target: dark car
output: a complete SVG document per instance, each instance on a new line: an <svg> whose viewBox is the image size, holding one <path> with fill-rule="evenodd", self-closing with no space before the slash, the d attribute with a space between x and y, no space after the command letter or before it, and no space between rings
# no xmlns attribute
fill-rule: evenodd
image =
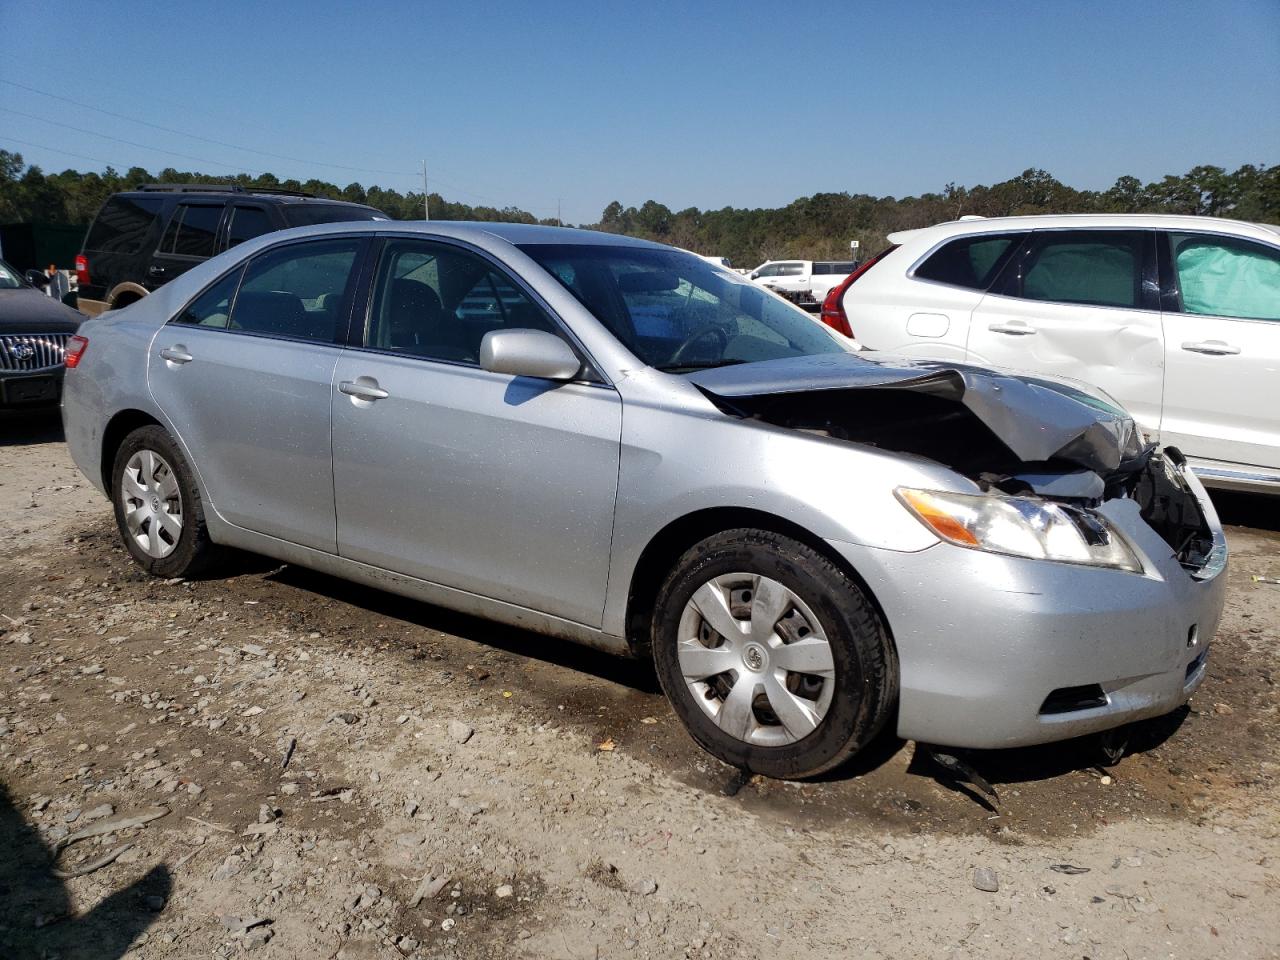
<svg viewBox="0 0 1280 960"><path fill-rule="evenodd" d="M29 407L58 404L60 397L67 343L78 327L83 315L53 299L22 277L7 263L0 261L0 408Z"/></svg>
<svg viewBox="0 0 1280 960"><path fill-rule="evenodd" d="M188 269L229 248L254 237L280 229L331 222L391 219L384 213L366 205L323 199L304 193L213 184L152 184L109 196L90 227L81 253L76 259L79 309L90 316L129 305Z"/></svg>

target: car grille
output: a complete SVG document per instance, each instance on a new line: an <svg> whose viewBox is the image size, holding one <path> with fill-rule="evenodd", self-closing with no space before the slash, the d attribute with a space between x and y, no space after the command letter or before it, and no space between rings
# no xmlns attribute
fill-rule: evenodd
<svg viewBox="0 0 1280 960"><path fill-rule="evenodd" d="M53 333L49 334L12 334L0 335L0 371L32 371L56 367L64 362L67 344L72 334Z"/></svg>

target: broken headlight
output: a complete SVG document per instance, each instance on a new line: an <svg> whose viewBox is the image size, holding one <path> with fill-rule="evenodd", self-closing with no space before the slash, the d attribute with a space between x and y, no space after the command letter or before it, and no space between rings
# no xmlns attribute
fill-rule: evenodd
<svg viewBox="0 0 1280 960"><path fill-rule="evenodd" d="M900 500L922 523L943 540L964 547L1015 556L1105 567L1141 573L1143 568L1132 549L1117 530L1095 512L1030 498L964 494L899 488L896 492Z"/></svg>

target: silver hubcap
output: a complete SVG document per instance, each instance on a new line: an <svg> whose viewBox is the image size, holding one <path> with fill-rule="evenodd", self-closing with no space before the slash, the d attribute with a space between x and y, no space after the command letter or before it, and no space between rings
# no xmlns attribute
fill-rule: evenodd
<svg viewBox="0 0 1280 960"><path fill-rule="evenodd" d="M175 473L170 465L163 457L151 450L140 450L129 459L122 475L119 494L121 498L126 527L135 542L148 556L158 559L168 556L176 547L182 532L183 520L182 498Z"/></svg>
<svg viewBox="0 0 1280 960"><path fill-rule="evenodd" d="M798 596L775 580L755 574L733 573L713 578L694 592L681 615L677 654L679 667L694 700L722 731L742 741L762 746L780 746L798 741L814 731L826 715L833 697L835 672L831 646L817 618Z"/></svg>

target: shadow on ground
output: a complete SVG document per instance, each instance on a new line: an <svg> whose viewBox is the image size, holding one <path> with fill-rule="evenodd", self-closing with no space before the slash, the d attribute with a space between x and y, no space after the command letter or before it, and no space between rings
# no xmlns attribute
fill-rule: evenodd
<svg viewBox="0 0 1280 960"><path fill-rule="evenodd" d="M60 414L57 408L25 411L21 410L0 411L0 446L11 446L62 442L64 437Z"/></svg>
<svg viewBox="0 0 1280 960"><path fill-rule="evenodd" d="M1211 494L1211 498L1223 524L1247 527L1261 530L1280 531L1280 496L1274 496L1230 491L1214 490Z"/></svg>
<svg viewBox="0 0 1280 960"><path fill-rule="evenodd" d="M146 904L148 898L168 899L172 884L168 868L158 865L131 884L115 890L85 913L76 913L65 882L54 875L54 855L14 805L6 787L0 785L0 955L15 958L57 957L68 960L112 960L123 956L140 934L156 920L158 914Z"/></svg>

